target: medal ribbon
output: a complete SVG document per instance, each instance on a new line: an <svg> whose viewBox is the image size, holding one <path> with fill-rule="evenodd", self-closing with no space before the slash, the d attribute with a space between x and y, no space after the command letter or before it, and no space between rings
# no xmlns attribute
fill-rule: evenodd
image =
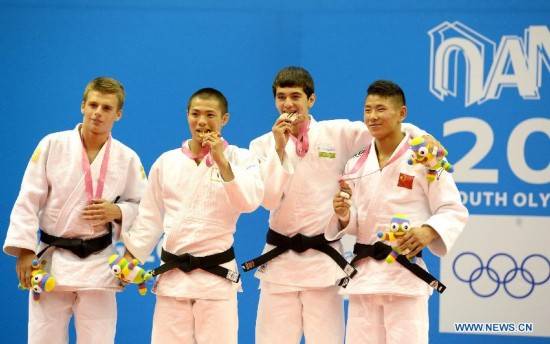
<svg viewBox="0 0 550 344"><path fill-rule="evenodd" d="M308 124L303 126L300 132L299 133L297 138L295 137L291 134L290 137L296 146L296 153L299 157L303 157L307 154L309 147L309 142L308 133L309 121Z"/></svg>
<svg viewBox="0 0 550 344"><path fill-rule="evenodd" d="M88 204L92 204L92 199L94 198L93 187L90 162L83 142L82 151L82 166L84 173L86 189L86 192L88 200ZM102 198L102 194L104 186L110 154L111 142L111 137L110 134L106 143L106 147L100 171L100 175L98 180L95 198Z"/></svg>
<svg viewBox="0 0 550 344"><path fill-rule="evenodd" d="M210 167L214 164L210 155L210 146L204 146L200 152L196 154L195 154L188 148L189 144L185 145L185 143L191 141L189 140L182 142L182 147L181 149L183 153L184 154L188 157L195 160L196 159L205 158L205 162L208 167ZM228 142L224 139L222 137L223 143L223 148L224 150L228 147Z"/></svg>

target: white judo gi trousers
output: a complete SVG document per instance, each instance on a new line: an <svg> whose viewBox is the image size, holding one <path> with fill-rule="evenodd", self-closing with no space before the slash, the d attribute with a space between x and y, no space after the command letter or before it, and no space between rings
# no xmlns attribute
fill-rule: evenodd
<svg viewBox="0 0 550 344"><path fill-rule="evenodd" d="M346 344L400 344L404 343L413 344L424 344L428 343L429 322L428 317L428 296L401 296L381 294L353 294L349 295L348 317L346 331Z"/></svg>
<svg viewBox="0 0 550 344"><path fill-rule="evenodd" d="M153 321L152 338L151 344L179 344L183 343L212 344L238 344L238 322L237 299L236 293L232 298L219 300L177 298L157 295Z"/></svg>
<svg viewBox="0 0 550 344"><path fill-rule="evenodd" d="M343 297L338 294L339 287L333 286L332 287L311 289L299 291L278 293L270 293L268 289L261 289L256 326L256 344L300 344L303 333L306 343L313 344L342 344L344 339L344 312Z"/></svg>
<svg viewBox="0 0 550 344"><path fill-rule="evenodd" d="M77 338L76 343L81 344L110 344L114 343L117 319L117 304L114 290L95 290L61 291L54 290L47 293L41 293L39 301L34 301L30 292L29 303L28 344L64 344L69 343L69 337L68 328L70 320L73 315Z"/></svg>

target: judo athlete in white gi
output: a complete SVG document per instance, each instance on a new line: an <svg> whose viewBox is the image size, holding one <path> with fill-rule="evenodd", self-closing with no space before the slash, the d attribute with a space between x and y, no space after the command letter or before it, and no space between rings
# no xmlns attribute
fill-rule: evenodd
<svg viewBox="0 0 550 344"><path fill-rule="evenodd" d="M40 259L46 262L44 270L49 272L57 279L54 291L42 294L38 302L33 301L29 293L29 310L28 343L68 343L68 327L71 316L74 315L78 343L114 343L117 315L115 293L117 286L106 262L114 252L112 239L118 240L122 229L129 228L137 214L138 204L145 189L146 179L139 157L133 150L111 137L113 123L121 119L125 92L122 85L114 79L102 77L93 80L86 87L81 107L84 121L73 130L50 134L40 141L25 171L20 192L12 212L7 237L3 246L4 252L17 257L16 269L20 284L26 288L30 287L31 263L42 252ZM74 252L57 245L75 245ZM86 240L85 244L79 244L78 239ZM41 236L36 235L40 227Z"/></svg>
<svg viewBox="0 0 550 344"><path fill-rule="evenodd" d="M407 111L403 91L394 82L378 81L369 86L364 109L364 119L374 139L366 151L350 160L346 165L346 173L341 183L343 191L336 193L333 199L334 212L326 231L326 239L333 240L345 234L355 235L357 240L355 252L360 245L370 246L379 241L377 232L387 232L394 214L403 214L410 220L410 231L398 241L398 249L409 257L417 256L416 263L426 271L426 264L417 254L426 246L437 256L443 256L449 251L466 224L468 212L461 202L458 191L451 174L443 171L436 180L430 183L427 178L427 169L421 165L409 165L408 160L412 152L408 149L410 137L401 131L401 122L405 119ZM356 262L357 274L342 291L349 294L348 320L346 330L346 343L352 344L377 343L428 343L428 297L433 292L430 286L398 262L390 264L383 258L377 261L370 256Z"/></svg>
<svg viewBox="0 0 550 344"><path fill-rule="evenodd" d="M287 240L294 241L313 241L313 247L302 252L287 250L267 262L259 257L243 264L243 269L248 270L259 266L255 276L260 279L261 290L256 323L256 344L300 343L303 334L308 343L342 343L344 339L344 308L342 296L338 294L337 281L353 273L340 254L342 250L340 242L328 243L319 242L319 235L324 241L324 229L333 212L332 197L339 188L337 178L342 173L346 161L364 147L371 137L364 123L345 120L316 121L308 112L315 102L314 84L310 74L301 67L286 67L277 74L272 87L276 106L281 115L276 121L271 132L252 141L249 148L260 157L265 187L265 194L262 206L270 211L268 237L263 256L272 254L281 241ZM403 126L418 135L426 134L412 125ZM332 248L341 259L329 255Z"/></svg>
<svg viewBox="0 0 550 344"><path fill-rule="evenodd" d="M192 139L184 141L182 147L167 152L161 155L151 168L147 190L139 208L137 220L129 232L123 234L123 239L128 251L126 255L144 262L164 233L162 260L164 264L152 271L154 275L159 275L153 288L156 298L152 334L152 343L237 343L238 335L237 291L241 289L238 271L232 248L237 221L241 213L251 212L258 208L263 197L263 186L258 160L250 151L229 144L220 136L222 128L228 121L227 101L221 92L210 88L198 90L189 100L187 114Z"/></svg>

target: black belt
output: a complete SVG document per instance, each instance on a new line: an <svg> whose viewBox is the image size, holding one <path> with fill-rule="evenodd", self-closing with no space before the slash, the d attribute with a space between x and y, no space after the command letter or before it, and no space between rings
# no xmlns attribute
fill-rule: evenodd
<svg viewBox="0 0 550 344"><path fill-rule="evenodd" d="M94 253L101 251L112 244L112 230L100 237L86 240L77 238L65 238L53 236L41 230L40 231L40 241L48 245L36 255L39 259L44 254L46 250L53 246L54 247L62 248L70 251L74 254L81 258L85 258Z"/></svg>
<svg viewBox="0 0 550 344"><path fill-rule="evenodd" d="M320 234L312 237L305 236L299 233L291 237L288 237L269 229L267 236L267 243L276 246L276 247L256 258L242 264L242 267L245 272L262 265L289 250L301 253L309 249L314 249L323 252L332 258L346 274L350 278L354 276L357 272L355 268L345 260L339 252L328 244L335 241L329 241L325 239L324 234Z"/></svg>
<svg viewBox="0 0 550 344"><path fill-rule="evenodd" d="M392 252L392 247L380 241L372 245L356 243L354 246L354 252L355 256L352 260L350 264L354 265L358 260L371 257L378 261L383 260ZM446 286L425 270L416 264L409 261L409 259L404 255L399 255L395 260L410 271L416 276L424 281L437 291L442 294L446 288ZM349 282L349 278L345 278L341 280L339 285L345 288ZM421 252L416 256L421 258Z"/></svg>
<svg viewBox="0 0 550 344"><path fill-rule="evenodd" d="M203 257L196 257L188 253L177 255L173 254L162 249L161 255L161 259L164 263L150 272L154 276L164 273L175 268L179 268L183 272L187 273L196 269L201 269L208 272L236 283L239 281L240 277L239 273L220 266L221 264L232 261L235 257L233 247L230 247L229 249L223 252Z"/></svg>

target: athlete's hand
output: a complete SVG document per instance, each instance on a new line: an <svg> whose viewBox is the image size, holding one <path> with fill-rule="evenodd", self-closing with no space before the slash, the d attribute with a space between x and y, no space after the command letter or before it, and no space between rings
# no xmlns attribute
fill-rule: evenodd
<svg viewBox="0 0 550 344"><path fill-rule="evenodd" d="M275 140L275 148L281 160L287 143L292 130L292 123L296 118L295 114L282 113L276 121L272 128L272 132Z"/></svg>
<svg viewBox="0 0 550 344"><path fill-rule="evenodd" d="M433 151L442 152L446 151L445 150L444 146L436 139L433 136L429 135L424 135L423 137L428 147L432 147ZM436 156L437 160L438 161L442 160L444 156L441 154ZM429 163L435 164L434 162L426 161L426 166L430 168Z"/></svg>
<svg viewBox="0 0 550 344"><path fill-rule="evenodd" d="M224 154L224 141L220 133L213 131L205 133L202 139L202 146L210 146L210 155L212 159L217 165L221 176L224 181L229 182L234 179L234 175L232 171L231 166L229 162L226 158Z"/></svg>
<svg viewBox="0 0 550 344"><path fill-rule="evenodd" d="M401 252L409 252L405 255L409 258L416 256L420 251L434 240L440 237L439 236L438 232L430 226L425 225L421 227L413 227L404 235L397 241L398 247Z"/></svg>
<svg viewBox="0 0 550 344"><path fill-rule="evenodd" d="M34 251L29 250L21 248L18 255L16 265L16 271L18 278L19 282L23 288L27 289L31 289L32 268L32 264L33 260L38 259Z"/></svg>
<svg viewBox="0 0 550 344"><path fill-rule="evenodd" d="M92 199L92 204L85 207L82 213L84 220L92 222L92 227L100 227L108 223L115 221L122 221L122 213L118 205L112 203L104 199Z"/></svg>
<svg viewBox="0 0 550 344"><path fill-rule="evenodd" d="M210 155L214 162L219 165L227 161L224 155L223 139L219 133L215 131L211 131L205 133L202 138L202 146L210 146Z"/></svg>
<svg viewBox="0 0 550 344"><path fill-rule="evenodd" d="M333 200L333 207L342 227L346 227L349 222L350 218L350 211L351 203L352 191L348 184L344 181L340 181L340 190L334 195Z"/></svg>

